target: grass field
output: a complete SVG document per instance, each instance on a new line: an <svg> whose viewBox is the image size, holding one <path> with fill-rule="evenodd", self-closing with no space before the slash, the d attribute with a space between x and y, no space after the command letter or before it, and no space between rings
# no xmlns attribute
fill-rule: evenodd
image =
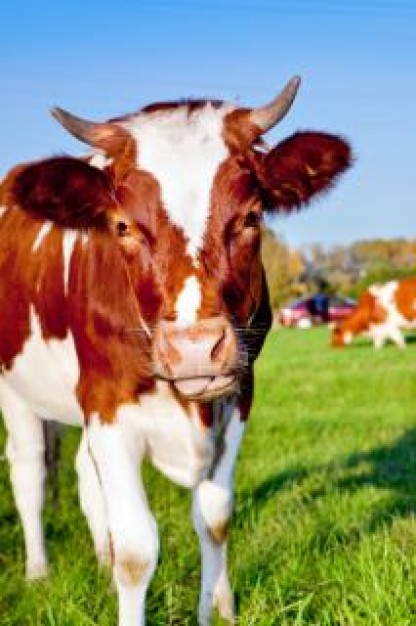
<svg viewBox="0 0 416 626"><path fill-rule="evenodd" d="M257 367L256 401L238 463L236 482L236 510L230 545L231 576L237 596L240 626L302 625L401 626L416 624L416 342L409 342L406 352L389 345L377 352L364 339L339 352L329 348L326 328L305 331L280 331L271 335ZM78 434L74 431L65 436L60 509L56 514L49 502L45 510L45 524L52 571L48 581L27 586L22 578L24 561L22 535L11 497L6 463L0 462L0 626L115 626L116 601L109 589L110 576L97 570L89 536L78 506L73 460ZM161 535L160 564L148 596L148 626L185 625L194 626L199 582L199 560L196 538L190 525L190 494L172 485L153 470L146 468L146 482Z"/></svg>

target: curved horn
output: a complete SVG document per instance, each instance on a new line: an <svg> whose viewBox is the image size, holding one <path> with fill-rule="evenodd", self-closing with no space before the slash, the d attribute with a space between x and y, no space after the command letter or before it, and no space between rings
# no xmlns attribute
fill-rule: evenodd
<svg viewBox="0 0 416 626"><path fill-rule="evenodd" d="M250 121L261 129L262 133L267 131L279 122L286 114L289 110L297 93L301 80L299 76L294 76L287 84L278 96L265 106L253 109L250 113Z"/></svg>
<svg viewBox="0 0 416 626"><path fill-rule="evenodd" d="M52 107L51 112L52 116L71 134L81 141L90 145L96 145L97 141L102 133L103 128L103 124L88 121L75 116L59 107Z"/></svg>

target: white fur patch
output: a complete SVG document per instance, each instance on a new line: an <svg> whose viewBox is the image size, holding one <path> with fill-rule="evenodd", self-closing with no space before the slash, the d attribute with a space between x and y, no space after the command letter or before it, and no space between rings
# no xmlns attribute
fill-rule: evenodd
<svg viewBox="0 0 416 626"><path fill-rule="evenodd" d="M399 287L398 281L391 281L383 285L380 285L370 288L371 293L376 297L380 305L386 310L387 315L387 319L382 325L389 329L387 335L395 334L395 328L408 328L410 329L415 327L415 320L410 321L403 316L396 303L396 293Z"/></svg>
<svg viewBox="0 0 416 626"><path fill-rule="evenodd" d="M122 405L118 409L114 426L103 426L111 431L118 422L122 427L124 444L132 455L139 461L144 457L148 457L154 465L167 477L181 486L192 488L204 478L207 473L213 457L213 444L212 433L202 426L196 405L192 405L191 412L187 412L176 399L167 383L159 381L157 384L156 393L142 394L137 404ZM98 426L97 416L90 418L90 424L96 423Z"/></svg>
<svg viewBox="0 0 416 626"><path fill-rule="evenodd" d="M65 230L63 237L63 249L64 271L64 287L65 293L68 293L69 274L71 258L75 244L78 235L78 231L77 230Z"/></svg>
<svg viewBox="0 0 416 626"><path fill-rule="evenodd" d="M212 461L213 449L213 442L210 431L202 427L199 415L193 404L190 416L176 400L167 384L162 382L157 382L157 392L152 394L143 394L137 407L135 420L136 436L140 433L139 439L145 443L146 453L154 464L162 473L173 481L185 487L193 487L205 476Z"/></svg>
<svg viewBox="0 0 416 626"><path fill-rule="evenodd" d="M400 329L411 329L416 328L416 319L408 320L401 312L396 303L396 293L399 288L399 281L391 281L384 284L373 285L369 289L370 293L375 297L386 313L386 319L381 323L371 325L369 333L373 340L376 348L381 348L386 340L389 339L395 343L399 348L405 348L405 340Z"/></svg>
<svg viewBox="0 0 416 626"><path fill-rule="evenodd" d="M353 339L353 335L351 331L346 331L345 333L344 331L343 337L344 343L347 345L351 344L351 343Z"/></svg>
<svg viewBox="0 0 416 626"><path fill-rule="evenodd" d="M75 391L79 375L79 368L73 339L71 333L63 340L52 339L45 341L42 337L40 325L36 314L32 308L31 315L31 335L25 343L22 353L15 358L12 369L3 375L6 382L10 385L17 395L21 397L34 413L46 419L53 419L64 423L82 425L82 412L77 400Z"/></svg>
<svg viewBox="0 0 416 626"><path fill-rule="evenodd" d="M398 288L398 281L390 281L384 284L377 284L373 285L369 288L369 292L374 296L383 307L389 310L395 305L395 294Z"/></svg>
<svg viewBox="0 0 416 626"><path fill-rule="evenodd" d="M88 160L90 165L97 168L98 169L102 170L113 162L113 159L108 157L104 154L100 152L98 152L91 155Z"/></svg>
<svg viewBox="0 0 416 626"><path fill-rule="evenodd" d="M181 325L186 325L195 323L197 318L197 312L201 304L201 288L199 282L195 276L189 276L185 281L184 286L176 302L175 309L177 316L177 323Z"/></svg>
<svg viewBox="0 0 416 626"><path fill-rule="evenodd" d="M54 224L50 221L46 221L40 228L32 247L32 252L35 253L40 247L42 243L51 230Z"/></svg>
<svg viewBox="0 0 416 626"><path fill-rule="evenodd" d="M219 166L227 157L229 152L222 137L223 123L224 116L233 109L232 105L225 105L220 108L214 108L210 103L190 115L186 105L167 111L159 111L152 113L141 113L122 124L136 140L138 145L138 166L152 174L157 180L160 186L163 204L171 220L183 230L188 241L187 251L194 259L202 244L205 228L209 213L210 195L214 178Z"/></svg>
<svg viewBox="0 0 416 626"><path fill-rule="evenodd" d="M197 495L201 512L205 522L209 528L214 528L218 525L227 521L230 517L232 508L232 493L230 487L224 487L209 480L204 480L199 485Z"/></svg>
<svg viewBox="0 0 416 626"><path fill-rule="evenodd" d="M105 504L97 471L88 448L87 431L84 429L76 457L75 465L79 480L79 495L81 507L87 519L90 530L94 540L95 549L99 563L105 565L110 563L110 551Z"/></svg>
<svg viewBox="0 0 416 626"><path fill-rule="evenodd" d="M24 401L20 399L0 376L0 404L8 434L6 449L6 455L10 464L10 476L14 497L22 522L24 533L26 549L26 578L31 580L45 576L47 572L47 559L44 545L41 521L41 512L43 500L43 488L45 475L44 460L44 437L40 420L34 415Z"/></svg>
<svg viewBox="0 0 416 626"><path fill-rule="evenodd" d="M7 206L0 206L0 218L5 214L8 208Z"/></svg>
<svg viewBox="0 0 416 626"><path fill-rule="evenodd" d="M81 233L81 243L82 247L86 247L89 241L89 235L88 230L83 230Z"/></svg>

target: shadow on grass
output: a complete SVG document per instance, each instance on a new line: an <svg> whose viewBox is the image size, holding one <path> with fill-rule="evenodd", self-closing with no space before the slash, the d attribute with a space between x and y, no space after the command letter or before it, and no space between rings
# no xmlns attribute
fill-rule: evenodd
<svg viewBox="0 0 416 626"><path fill-rule="evenodd" d="M305 499L312 503L326 494L329 486L331 491L354 493L368 486L390 492L391 497L385 505L377 505L366 528L371 531L383 524L389 524L396 515L404 517L416 513L416 428L410 428L401 436L390 444L375 447L367 451L354 453L343 459L324 465L317 465L310 467L297 466L270 477L255 487L251 492L247 491L240 494L240 502L236 514L236 522L241 522L248 508L253 507L257 515L267 503L284 489L294 483L299 483L302 487L302 482L318 476L322 477L318 482L325 483L321 487L306 490Z"/></svg>
<svg viewBox="0 0 416 626"><path fill-rule="evenodd" d="M302 481L309 475L310 471L306 468L300 466L296 466L269 478L264 481L252 490L241 493L238 500L238 506L234 518L237 522L242 521L248 509L259 512L265 504L280 493L283 489L296 482Z"/></svg>
<svg viewBox="0 0 416 626"><path fill-rule="evenodd" d="M395 519L408 517L416 514L416 428L411 428L389 444L377 446L367 451L357 452L328 464L315 465L307 468L296 466L266 479L250 492L246 491L240 494L236 515L236 523L241 528L247 524L255 532L256 522L260 519L263 508L285 490L296 486L296 496L302 493L302 507L308 509L315 521L311 526L312 532L303 539L302 556L294 569L286 575L291 582L282 583L285 603L291 610L285 610L285 617L292 623L298 623L301 602L316 593L317 602L324 602L323 595L330 593L332 602L334 594L343 594L335 578L317 585L316 580L320 580L319 570L315 575L315 564L321 554L328 556L338 551L350 550L362 541L363 536L377 532L381 528L389 528ZM244 588L247 595L261 583L266 589L276 577L276 554L283 544L280 536L274 541L269 538L269 545L265 542L264 551L260 550L253 559L248 559L239 567L237 589ZM341 494L357 495L368 486L387 492L387 497L383 497L373 505L369 504L361 513L357 510L357 517L341 524L330 514L326 517L322 515L322 504L326 497ZM312 615L316 618L318 609L311 606ZM275 605L270 603L271 615L276 609ZM287 563L287 557L282 556L282 563ZM299 535L294 541L299 542Z"/></svg>
<svg viewBox="0 0 416 626"><path fill-rule="evenodd" d="M391 492L391 498L385 506L376 507L369 525L369 530L376 530L381 524L390 523L393 517L399 516L404 517L416 513L416 428L411 428L404 432L402 436L395 440L390 445L378 446L366 452L358 452L349 456L341 466L347 472L353 470L363 464L368 465L368 470L356 476L352 475L343 477L335 484L340 491L354 492L368 485Z"/></svg>

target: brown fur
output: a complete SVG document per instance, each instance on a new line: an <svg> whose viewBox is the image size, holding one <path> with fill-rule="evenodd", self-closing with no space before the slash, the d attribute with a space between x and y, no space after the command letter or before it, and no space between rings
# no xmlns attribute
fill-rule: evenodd
<svg viewBox="0 0 416 626"><path fill-rule="evenodd" d="M214 526L208 528L211 537L214 542L220 545L224 543L227 539L229 531L230 521L225 519L223 522L219 522Z"/></svg>
<svg viewBox="0 0 416 626"><path fill-rule="evenodd" d="M200 110L207 106L208 103L215 108L220 108L224 104L222 100L193 99L192 99L183 99L183 100L153 103L146 106L141 109L141 113L155 113L157 112L174 110L180 108L185 107L189 116L196 111Z"/></svg>
<svg viewBox="0 0 416 626"><path fill-rule="evenodd" d="M114 192L109 177L103 172L83 161L68 157L58 157L31 164L9 175L5 186L4 201L7 206L17 206L36 217L50 220L61 226L68 226L72 228L80 228L96 225L102 225L106 210L115 204Z"/></svg>
<svg viewBox="0 0 416 626"><path fill-rule="evenodd" d="M117 244L104 233L91 233L89 245L85 248L78 244L72 259L75 268L71 273L69 288L73 305L70 312L71 328L75 339L80 367L80 378L77 390L78 397L87 419L94 411L98 413L104 422L112 422L118 405L137 401L139 393L153 388L149 341L143 330L140 311L127 268ZM111 280L97 280L98 276L104 277L109 276Z"/></svg>
<svg viewBox="0 0 416 626"><path fill-rule="evenodd" d="M373 295L366 291L362 294L356 307L345 320L335 326L333 330L331 342L334 347L340 347L344 345L344 333L351 333L353 337L368 329L376 303Z"/></svg>
<svg viewBox="0 0 416 626"><path fill-rule="evenodd" d="M4 215L1 223L0 242L0 298L2 305L2 323L0 327L0 364L9 369L30 333L30 308L34 306L45 341L51 338L64 339L69 329L73 334L80 366L80 377L77 390L79 401L87 418L96 411L104 421L111 422L120 403L137 401L139 392L153 388L149 340L143 331L142 314L138 298L143 298L149 322L154 320L160 301L149 271L149 253L136 234L136 246L126 246L107 227L102 212L110 202L112 212L114 200L107 195L108 182L105 174L82 163L68 163L69 159L54 159L36 165L15 171L3 187L6 191L5 200L14 205L18 202L26 209L14 208ZM79 236L71 260L68 295L64 293L63 275L62 226L54 225L35 253L32 248L45 217L52 218L59 224L69 224L76 227L90 223L97 224L97 215L99 226L88 229L88 243L82 244ZM58 180L69 175L59 197ZM71 222L72 212L77 201L83 210L74 214ZM50 189L51 202L42 201ZM55 179L60 165L63 169Z"/></svg>
<svg viewBox="0 0 416 626"><path fill-rule="evenodd" d="M205 402L199 404L198 409L200 419L202 424L207 428L211 428L214 422L214 408L212 402Z"/></svg>
<svg viewBox="0 0 416 626"><path fill-rule="evenodd" d="M124 554L119 559L117 554L116 556L116 563L121 577L124 583L131 586L135 586L139 585L144 576L148 573L151 564L147 561L140 561L134 555Z"/></svg>
<svg viewBox="0 0 416 626"><path fill-rule="evenodd" d="M416 320L416 278L408 278L400 281L396 294L396 304L400 312L404 318L411 322Z"/></svg>
<svg viewBox="0 0 416 626"><path fill-rule="evenodd" d="M23 345L30 333L30 306L32 306L39 318L43 337L47 339L54 337L62 339L66 336L67 328L66 300L63 288L62 234L58 226L52 229L37 252L32 254L32 247L43 222L34 219L18 209L8 211L2 220L0 235L0 302L1 309L0 340L0 366L7 369L11 367L15 356L21 352ZM33 259L28 263L29 258Z"/></svg>
<svg viewBox="0 0 416 626"><path fill-rule="evenodd" d="M225 142L233 154L235 151L240 153L250 148L256 140L260 133L259 128L249 121L250 109L242 108L244 109L237 109L226 115L224 119L224 126L223 135Z"/></svg>
<svg viewBox="0 0 416 626"><path fill-rule="evenodd" d="M325 133L311 132L298 132L278 144L268 153L259 157L257 170L259 179L263 186L266 210L288 212L307 204L312 197L332 187L338 177L351 163L351 150L347 143L336 136Z"/></svg>

